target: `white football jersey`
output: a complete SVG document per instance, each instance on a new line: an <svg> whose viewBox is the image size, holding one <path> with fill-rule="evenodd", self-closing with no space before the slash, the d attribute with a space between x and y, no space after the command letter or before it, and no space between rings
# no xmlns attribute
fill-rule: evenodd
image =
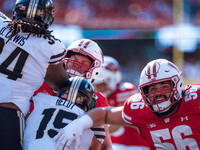
<svg viewBox="0 0 200 150"><path fill-rule="evenodd" d="M46 94L42 93L38 93L37 95L33 97L34 106L34 110L33 111L28 118L26 123L26 127L24 135L24 150L56 150L56 143L53 139L53 138L58 132L60 128L62 128L68 124L73 120L82 116L85 112L81 109L75 105L70 102L55 96L53 96ZM88 129L83 132L82 142L79 150L88 150L92 141L94 134L92 130ZM72 143L71 147L70 145L70 150L74 150L75 148L75 143Z"/></svg>
<svg viewBox="0 0 200 150"><path fill-rule="evenodd" d="M61 60L64 54L64 48L65 48L64 44L52 37L51 39L40 37L29 35L29 33L19 33L11 38L8 43L8 37L10 34L9 28L6 28L7 23L3 21L10 20L4 16L0 12L0 103L5 102L12 102L16 104L20 108L24 115L26 115L29 109L30 105L29 101L34 91L38 89L43 83L47 68L49 64L58 64Z"/></svg>

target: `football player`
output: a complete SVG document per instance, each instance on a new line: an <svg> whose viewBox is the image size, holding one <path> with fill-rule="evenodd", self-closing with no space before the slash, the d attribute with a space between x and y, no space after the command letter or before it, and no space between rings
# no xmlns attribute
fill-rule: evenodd
<svg viewBox="0 0 200 150"><path fill-rule="evenodd" d="M93 84L96 90L102 93L107 99L109 103L109 105L114 107L123 106L125 101L131 96L134 94L139 92L135 85L130 82L122 82L122 75L120 70L120 66L117 60L114 58L110 56L104 56L104 63L101 71L100 72L98 76L100 78L99 80L95 80ZM111 134L112 145L114 150L122 150L126 149L126 150L130 149L131 150L147 150L148 148L147 142L143 140L139 134L137 129L133 128L120 126L116 125L109 125L109 130Z"/></svg>
<svg viewBox="0 0 200 150"><path fill-rule="evenodd" d="M94 88L90 82L86 78L75 76L77 77L72 77L65 81L62 88L58 90L57 96L52 96L48 94L40 93L33 97L34 105L34 109L28 118L26 122L26 127L24 135L24 150L56 150L56 144L54 140L53 142L53 137L57 134L58 129L62 128L68 124L73 120L82 116L86 112L92 109L96 106L96 97L95 93ZM100 149L101 144L94 136L94 132L90 129L86 129L83 134L84 134L80 150L86 150L90 149L96 150ZM72 144L69 149L74 150L75 148L75 144Z"/></svg>
<svg viewBox="0 0 200 150"><path fill-rule="evenodd" d="M103 54L100 48L97 43L91 40L87 39L82 39L74 42L67 48L65 57L62 61L67 73L71 76L80 76L84 77L90 81L91 82L93 82L97 77L97 76L101 70L102 65L103 61ZM104 130L101 126L101 128L93 128L93 131L97 134L95 134L97 139L102 143L102 149L107 150L112 149L112 145L107 125L104 126L106 133L106 137L100 133L105 131ZM100 92L96 92L97 98L97 103L96 108L99 107L108 107L109 105L106 98ZM53 92L52 89L45 81L40 88L40 89L35 92L36 95L38 92L42 92L47 93L51 95L55 95L54 91L56 91L56 89L55 88ZM33 105L31 105L30 113L34 109Z"/></svg>
<svg viewBox="0 0 200 150"><path fill-rule="evenodd" d="M189 149L196 150L200 149L200 122L197 120L200 116L200 105L199 101L200 93L200 84L194 84L187 86L184 90L182 80L182 74L175 64L165 59L156 59L147 64L141 73L139 88L141 92L130 97L125 103L123 107L105 108L98 108L90 111L85 115L70 124L57 134L54 138L57 142L57 146L64 142L68 147L72 141L76 139L79 144L82 131L87 128L103 124L116 124L126 126L137 127L141 135L147 142L151 149Z"/></svg>
<svg viewBox="0 0 200 150"><path fill-rule="evenodd" d="M67 73L71 76L82 76L89 80L92 84L98 77L98 75L101 71L102 65L104 60L103 59L103 54L101 49L96 42L93 41L89 39L80 39L70 44L66 50L66 52L65 56L63 60L64 67ZM106 137L98 136L98 140L102 138L102 150L112 150L112 143L110 138L110 134L107 125L104 125L104 126L106 133ZM103 94L99 92L96 92L97 97L97 103L96 108L99 107L108 107L109 105L107 100Z"/></svg>
<svg viewBox="0 0 200 150"><path fill-rule="evenodd" d="M23 145L23 138L24 116L26 116L29 110L30 105L29 101L35 90L37 90L42 84L45 78L51 86L59 88L61 85L68 77L62 66L61 60L64 54L64 44L51 35L51 31L47 28L53 23L54 17L54 6L52 0L39 0L35 1L29 0L17 0L14 7L13 12L12 19L10 19L2 13L0 13L0 113L0 149L9 150L16 149L21 150Z"/></svg>

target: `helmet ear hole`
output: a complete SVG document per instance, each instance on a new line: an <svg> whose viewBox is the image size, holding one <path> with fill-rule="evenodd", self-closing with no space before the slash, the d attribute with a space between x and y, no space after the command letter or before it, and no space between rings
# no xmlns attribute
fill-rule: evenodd
<svg viewBox="0 0 200 150"><path fill-rule="evenodd" d="M96 80L94 79L92 79L91 82L92 83Z"/></svg>
<svg viewBox="0 0 200 150"><path fill-rule="evenodd" d="M149 93L148 92L149 86L146 86L142 88L142 90L145 95Z"/></svg>

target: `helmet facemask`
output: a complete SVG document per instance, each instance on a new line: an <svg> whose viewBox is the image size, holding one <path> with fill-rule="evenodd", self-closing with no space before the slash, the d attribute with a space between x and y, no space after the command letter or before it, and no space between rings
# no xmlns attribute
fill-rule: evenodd
<svg viewBox="0 0 200 150"><path fill-rule="evenodd" d="M65 57L62 61L65 69L68 74L73 77L74 76L79 76L84 77L92 82L93 82L92 75L93 75L93 71L96 69L101 67L101 63L97 60L94 61L91 57L88 56L81 53L73 52L72 51L70 55L66 55ZM77 60L71 59L72 54L73 55L79 55L87 57L91 62L91 65L89 67L82 63Z"/></svg>
<svg viewBox="0 0 200 150"><path fill-rule="evenodd" d="M99 73L101 69L103 61L103 55L102 51L98 45L98 44L91 40L87 39L82 39L78 40L69 45L67 49L66 50L66 55L64 58L63 63L66 70L70 68L67 68L67 63L64 61L69 61L66 59L71 58L72 55L76 54L88 57L91 61L91 65L86 68L82 64L79 66L85 69L86 69L84 73L78 73L80 74L91 82L95 82L93 81L96 80L97 76ZM69 73L71 75L77 75L74 73L76 72L71 70ZM76 64L78 64L77 62Z"/></svg>
<svg viewBox="0 0 200 150"><path fill-rule="evenodd" d="M81 76L85 77L87 72L89 71L89 67L88 67L81 63L76 60L70 59L71 58L66 58L64 62L65 69L67 73L71 76Z"/></svg>

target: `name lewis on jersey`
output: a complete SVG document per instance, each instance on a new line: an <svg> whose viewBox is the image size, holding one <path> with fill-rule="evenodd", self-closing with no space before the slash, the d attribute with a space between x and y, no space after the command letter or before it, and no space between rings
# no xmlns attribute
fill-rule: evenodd
<svg viewBox="0 0 200 150"><path fill-rule="evenodd" d="M16 35L11 38L12 41L17 44L21 46L22 46L26 43L24 42L29 38L27 37L29 36L25 37L21 35L16 34ZM8 39L11 33L11 31L10 30L6 30L7 28L6 27L2 27L0 30L0 35L3 36Z"/></svg>

